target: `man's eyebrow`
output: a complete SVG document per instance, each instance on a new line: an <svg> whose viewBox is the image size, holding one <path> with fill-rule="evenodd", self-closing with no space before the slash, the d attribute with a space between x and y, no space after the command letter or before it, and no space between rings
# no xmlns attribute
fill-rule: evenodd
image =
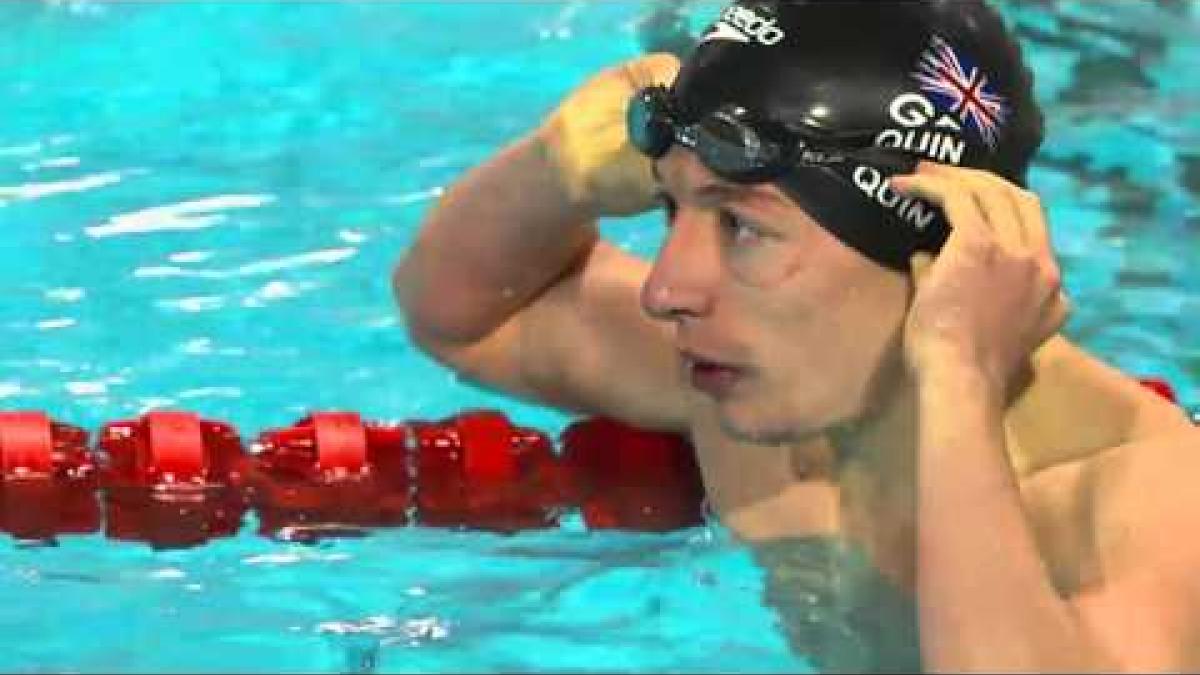
<svg viewBox="0 0 1200 675"><path fill-rule="evenodd" d="M783 204L777 195L756 185L743 186L720 183L714 183L697 188L696 193L700 197L741 204L752 208L756 207L775 206Z"/></svg>
<svg viewBox="0 0 1200 675"><path fill-rule="evenodd" d="M722 201L738 202L759 201L774 205L782 203L775 194L761 189L756 189L758 185L748 186L743 186L717 182L706 185L696 189L697 196ZM656 162L652 162L651 167L652 176L658 184L657 194L662 195L667 194L661 173Z"/></svg>

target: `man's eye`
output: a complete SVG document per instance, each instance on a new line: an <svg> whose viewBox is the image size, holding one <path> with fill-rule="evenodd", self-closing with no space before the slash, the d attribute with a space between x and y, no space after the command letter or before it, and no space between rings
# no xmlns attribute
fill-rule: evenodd
<svg viewBox="0 0 1200 675"><path fill-rule="evenodd" d="M722 210L719 215L721 229L724 236L735 245L752 243L762 238L762 234L760 230L732 213Z"/></svg>

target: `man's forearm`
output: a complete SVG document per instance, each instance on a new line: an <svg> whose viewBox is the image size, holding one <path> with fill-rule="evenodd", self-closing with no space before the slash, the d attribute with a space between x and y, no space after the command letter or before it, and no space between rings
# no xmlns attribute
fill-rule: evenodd
<svg viewBox="0 0 1200 675"><path fill-rule="evenodd" d="M996 670L1041 671L1110 669L1076 618L1072 606L1053 589L1022 505L1019 488L1007 456L1003 426L1004 394L968 368L947 368L921 379L920 404L917 581L922 650L926 666L931 671Z"/></svg>
<svg viewBox="0 0 1200 675"><path fill-rule="evenodd" d="M485 336L565 272L596 240L595 224L584 208L572 202L560 180L544 138L536 133L520 139L455 183L424 223L419 238L397 266L393 276L394 290L413 330L438 340L467 343Z"/></svg>

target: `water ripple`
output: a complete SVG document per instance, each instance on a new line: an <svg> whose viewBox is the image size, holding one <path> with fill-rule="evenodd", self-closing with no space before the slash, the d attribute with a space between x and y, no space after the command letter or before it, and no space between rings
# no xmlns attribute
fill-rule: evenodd
<svg viewBox="0 0 1200 675"><path fill-rule="evenodd" d="M71 168L79 166L81 159L75 156L64 156L62 157L54 157L26 163L21 166L22 170L29 172L34 172L43 169Z"/></svg>
<svg viewBox="0 0 1200 675"><path fill-rule="evenodd" d="M442 197L445 191L441 186L424 190L396 195L390 195L383 198L382 202L389 205L402 206L411 205L433 200Z"/></svg>
<svg viewBox="0 0 1200 675"><path fill-rule="evenodd" d="M187 251L185 252L178 252L170 254L168 258L172 263L183 264L203 262L211 258L214 254L210 251Z"/></svg>
<svg viewBox="0 0 1200 675"><path fill-rule="evenodd" d="M314 265L332 264L344 261L354 256L359 249L347 247L319 250L278 258L257 261L229 269L188 269L169 265L140 267L134 270L134 276L138 278L156 278L181 277L218 280L257 276Z"/></svg>
<svg viewBox="0 0 1200 675"><path fill-rule="evenodd" d="M229 194L149 208L125 214L116 215L101 225L85 228L86 235L96 238L174 230L194 230L207 228L225 221L227 217L220 210L258 208L275 201L275 196L262 194Z"/></svg>
<svg viewBox="0 0 1200 675"><path fill-rule="evenodd" d="M74 326L77 322L74 318L66 317L49 319L38 321L34 326L39 330L53 330L67 328Z"/></svg>
<svg viewBox="0 0 1200 675"><path fill-rule="evenodd" d="M0 157L9 156L29 156L38 154L44 151L47 147L60 146L71 142L75 140L74 136L67 134L56 134L44 140L40 140L14 145L0 146Z"/></svg>
<svg viewBox="0 0 1200 675"><path fill-rule="evenodd" d="M83 299L87 292L82 288L73 287L71 288L58 288L50 289L45 292L46 299L57 302L70 303L77 302Z"/></svg>
<svg viewBox="0 0 1200 675"><path fill-rule="evenodd" d="M340 562L348 560L352 557L346 553L324 553L303 549L294 549L292 550L266 553L248 556L242 560L245 565L261 565L270 566L289 565L313 561L322 562Z"/></svg>
<svg viewBox="0 0 1200 675"><path fill-rule="evenodd" d="M178 395L180 399L209 398L241 398L243 395L243 390L237 387L223 386L225 387L206 387L181 391Z"/></svg>
<svg viewBox="0 0 1200 675"><path fill-rule="evenodd" d="M219 296L193 296L191 297L158 300L155 304L162 309L192 313L218 310L225 306L226 298Z"/></svg>
<svg viewBox="0 0 1200 675"><path fill-rule="evenodd" d="M0 382L0 399L5 398L13 397L24 394L29 392L18 382Z"/></svg>
<svg viewBox="0 0 1200 675"><path fill-rule="evenodd" d="M63 384L64 389L70 394L78 396L101 395L107 393L110 382L106 381L70 381Z"/></svg>
<svg viewBox="0 0 1200 675"><path fill-rule="evenodd" d="M446 639L450 634L450 626L445 620L435 616L419 617L405 620L402 624L387 616L372 616L360 621L326 621L317 625L316 632L340 635L367 634L383 637L385 644L403 642L416 646L423 641L436 641Z"/></svg>
<svg viewBox="0 0 1200 675"><path fill-rule="evenodd" d="M306 291L316 288L317 284L309 282L292 283L276 280L268 283L248 295L242 302L243 307L262 307L274 301L297 297Z"/></svg>
<svg viewBox="0 0 1200 675"><path fill-rule="evenodd" d="M109 171L79 178L56 181L27 183L15 186L0 186L0 205L4 204L6 200L33 200L52 195L81 192L104 187L119 183L125 175L118 171Z"/></svg>

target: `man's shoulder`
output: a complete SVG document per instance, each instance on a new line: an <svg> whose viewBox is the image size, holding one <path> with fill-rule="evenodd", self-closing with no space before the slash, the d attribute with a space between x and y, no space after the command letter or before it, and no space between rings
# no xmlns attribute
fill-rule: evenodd
<svg viewBox="0 0 1200 675"><path fill-rule="evenodd" d="M1021 480L1022 494L1041 549L1060 589L1078 589L1135 568L1147 556L1162 555L1165 547L1200 525L1200 427L1177 428L1128 444L1114 447L1039 471ZM1200 549L1191 553L1177 555L1190 559L1200 559Z"/></svg>
<svg viewBox="0 0 1200 675"><path fill-rule="evenodd" d="M1194 527L1200 524L1200 462L1200 427L1188 426L1165 430L1161 433L1037 472L1022 481L1022 490L1036 520L1049 524L1056 530L1062 527L1092 529L1094 533L1154 529L1161 524L1189 522Z"/></svg>
<svg viewBox="0 0 1200 675"><path fill-rule="evenodd" d="M1078 490L1082 481L1086 481L1089 495L1110 497L1132 490L1154 490L1156 486L1181 484L1193 489L1200 486L1200 426L1180 425L1164 429L1157 433L1132 442L1097 451L1079 458L1044 468L1024 478L1021 485L1025 491L1042 494Z"/></svg>
<svg viewBox="0 0 1200 675"><path fill-rule="evenodd" d="M1107 506L1135 510L1152 507L1162 500L1173 500L1189 495L1200 495L1200 427L1188 425L1168 429L1149 437L1101 453L1085 465L1085 470L1095 474L1097 483L1106 489L1098 495L1104 498Z"/></svg>
<svg viewBox="0 0 1200 675"><path fill-rule="evenodd" d="M1019 443L1014 448L1013 458L1021 475L1036 484L1059 481L1062 475L1070 476L1079 464L1104 463L1108 457L1121 454L1127 446L1144 442L1174 444L1167 436L1191 426L1185 413L1158 394L1142 385L1135 376L1118 369L1059 336L1044 345L1035 362L1036 376L1033 383L1014 403L1011 413Z"/></svg>

